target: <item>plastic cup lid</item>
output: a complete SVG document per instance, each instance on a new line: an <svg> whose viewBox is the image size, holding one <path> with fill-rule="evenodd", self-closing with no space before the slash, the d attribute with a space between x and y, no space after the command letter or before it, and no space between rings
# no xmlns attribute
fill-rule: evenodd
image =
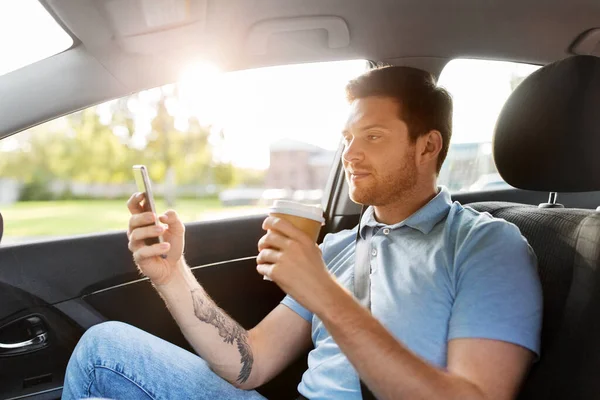
<svg viewBox="0 0 600 400"><path fill-rule="evenodd" d="M283 200L275 200L273 204L269 210L270 213L276 213L287 214L305 218L314 220L321 223L324 223L323 212L321 206L316 206L303 204L291 201Z"/></svg>

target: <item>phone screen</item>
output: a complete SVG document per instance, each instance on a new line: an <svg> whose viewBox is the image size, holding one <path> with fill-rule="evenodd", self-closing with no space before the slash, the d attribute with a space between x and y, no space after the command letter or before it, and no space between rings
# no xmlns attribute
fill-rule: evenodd
<svg viewBox="0 0 600 400"><path fill-rule="evenodd" d="M144 200L141 202L144 212L152 212L156 215L156 209L152 192L150 180L145 165L136 165L132 168L138 191L144 194ZM148 238L144 240L147 245L151 245L164 242L162 236L155 238ZM153 225L159 225L158 220Z"/></svg>

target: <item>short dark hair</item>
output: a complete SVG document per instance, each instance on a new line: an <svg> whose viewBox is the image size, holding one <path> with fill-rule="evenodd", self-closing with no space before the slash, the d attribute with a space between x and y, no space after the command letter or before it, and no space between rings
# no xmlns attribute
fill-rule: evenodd
<svg viewBox="0 0 600 400"><path fill-rule="evenodd" d="M447 154L452 131L452 98L446 90L437 86L433 75L426 71L410 67L400 66L387 66L374 69L349 82L346 87L347 98L349 102L359 99L373 96L390 97L398 102L400 117L407 125L410 137L413 141L432 130L438 130L441 134L443 142L441 151L438 157L437 170L438 174Z"/></svg>

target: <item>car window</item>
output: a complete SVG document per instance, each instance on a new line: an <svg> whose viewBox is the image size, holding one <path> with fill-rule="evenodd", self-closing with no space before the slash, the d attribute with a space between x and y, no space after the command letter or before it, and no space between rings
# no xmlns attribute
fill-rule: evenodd
<svg viewBox="0 0 600 400"><path fill-rule="evenodd" d="M452 137L447 157L440 172L438 182L454 192L494 190L510 187L497 172L492 155L492 137L497 118L507 98L522 80L540 67L535 65L511 62L468 59L457 59L449 62L441 73L438 84L448 90L452 96L454 105Z"/></svg>
<svg viewBox="0 0 600 400"><path fill-rule="evenodd" d="M146 164L152 181L159 214L170 208L176 209L185 222L220 219L263 212L276 199L291 199L310 204L319 204L339 141L339 134L348 110L344 88L347 81L363 73L369 67L364 60L282 66L224 73L210 66L198 64L185 71L178 83L136 93L127 97L107 102L43 124L0 141L0 208L5 220L3 243L20 243L76 235L126 229L129 215L124 202L136 190L131 168L134 164Z"/></svg>
<svg viewBox="0 0 600 400"><path fill-rule="evenodd" d="M64 51L73 45L73 40L59 25L38 0L2 0L0 4L0 49L0 76Z"/></svg>

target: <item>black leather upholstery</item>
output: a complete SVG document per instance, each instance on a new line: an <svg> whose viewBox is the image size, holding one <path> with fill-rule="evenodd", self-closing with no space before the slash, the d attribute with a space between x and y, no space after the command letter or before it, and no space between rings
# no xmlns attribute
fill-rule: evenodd
<svg viewBox="0 0 600 400"><path fill-rule="evenodd" d="M582 192L600 190L600 158L597 153L600 148L600 76L600 58L592 56L575 56L553 63L534 72L520 84L506 102L499 116L493 141L494 160L503 179L511 185L522 189L552 192Z"/></svg>
<svg viewBox="0 0 600 400"><path fill-rule="evenodd" d="M514 203L484 202L469 204L474 208L504 219L517 225L536 253L544 298L544 309L541 357L533 368L520 395L519 399L593 399L600 398L600 289L600 212L593 210L558 208L542 208ZM543 67L524 81L510 97L499 118L494 138L494 157L500 174L509 184L523 189L553 192L568 191L588 191L600 189L600 159L596 156L600 145L600 83L600 59L587 56L577 56Z"/></svg>

